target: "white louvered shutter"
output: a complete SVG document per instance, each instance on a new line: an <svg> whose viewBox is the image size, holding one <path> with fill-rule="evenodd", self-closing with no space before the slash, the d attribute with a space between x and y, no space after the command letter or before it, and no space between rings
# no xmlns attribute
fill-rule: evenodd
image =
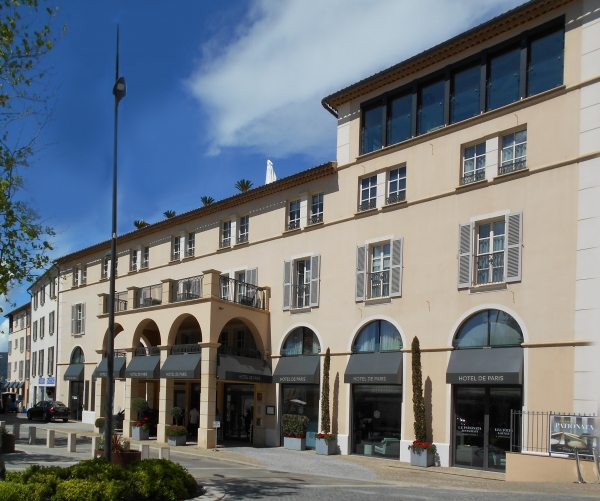
<svg viewBox="0 0 600 501"><path fill-rule="evenodd" d="M391 253L390 286L390 297L400 297L402 293L402 272L403 264L402 260L403 246L403 238L391 239Z"/></svg>
<svg viewBox="0 0 600 501"><path fill-rule="evenodd" d="M284 261L284 272L283 295L283 310L289 310L291 306L291 300L292 278L292 269L293 261Z"/></svg>
<svg viewBox="0 0 600 501"><path fill-rule="evenodd" d="M366 276L367 262L368 246L365 245L357 247L356 258L356 282L355 301L364 301L366 297L365 291L366 285Z"/></svg>
<svg viewBox="0 0 600 501"><path fill-rule="evenodd" d="M472 282L471 278L473 265L472 260L473 250L472 252L473 234L473 223L459 224L458 261L458 288L466 288L471 286Z"/></svg>
<svg viewBox="0 0 600 501"><path fill-rule="evenodd" d="M311 257L311 271L310 294L310 307L319 307L319 294L320 272L320 255L315 255Z"/></svg>
<svg viewBox="0 0 600 501"><path fill-rule="evenodd" d="M76 305L72 305L71 310L71 334L74 335L75 333L76 312Z"/></svg>
<svg viewBox="0 0 600 501"><path fill-rule="evenodd" d="M80 334L84 334L85 332L85 303L82 303L81 306L81 327Z"/></svg>
<svg viewBox="0 0 600 501"><path fill-rule="evenodd" d="M521 281L522 243L522 232L523 212L507 214L506 219L506 226L507 244L505 247L505 280L507 283Z"/></svg>
<svg viewBox="0 0 600 501"><path fill-rule="evenodd" d="M258 285L257 276L257 268L253 268L251 269L247 269L246 272L246 282L249 284L257 286Z"/></svg>

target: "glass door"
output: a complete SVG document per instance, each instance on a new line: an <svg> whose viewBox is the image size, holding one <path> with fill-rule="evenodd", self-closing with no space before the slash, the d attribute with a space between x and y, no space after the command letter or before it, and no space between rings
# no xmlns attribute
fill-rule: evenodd
<svg viewBox="0 0 600 501"><path fill-rule="evenodd" d="M251 442L252 438L252 429L254 406L254 385L242 384L239 385L225 385L224 397L225 397L224 407L225 405L224 416L220 419L224 420L223 433L224 440L241 440Z"/></svg>
<svg viewBox="0 0 600 501"><path fill-rule="evenodd" d="M70 386L70 400L69 405L71 412L71 420L81 421L82 419L84 387L84 381L71 381Z"/></svg>
<svg viewBox="0 0 600 501"><path fill-rule="evenodd" d="M511 410L520 410L522 405L522 389L518 387L474 387L454 386L454 465L504 471L506 466L506 453L510 447L510 420Z"/></svg>

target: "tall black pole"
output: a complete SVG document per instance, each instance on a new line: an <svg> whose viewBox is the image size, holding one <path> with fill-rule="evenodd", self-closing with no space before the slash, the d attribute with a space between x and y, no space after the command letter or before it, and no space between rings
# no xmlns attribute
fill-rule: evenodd
<svg viewBox="0 0 600 501"><path fill-rule="evenodd" d="M113 89L113 93L115 97L114 114L114 135L113 164L112 209L112 228L110 262L108 321L107 366L105 421L105 439L104 454L106 459L110 462L112 454L111 444L113 427L113 410L114 396L113 392L114 380L114 340L115 284L117 249L117 156L118 134L118 103L126 94L126 87L124 78L119 76L119 27L117 26L116 73L116 82Z"/></svg>

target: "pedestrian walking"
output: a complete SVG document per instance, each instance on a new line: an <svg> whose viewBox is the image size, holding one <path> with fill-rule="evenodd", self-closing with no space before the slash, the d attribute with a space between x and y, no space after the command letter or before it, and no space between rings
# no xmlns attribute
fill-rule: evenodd
<svg viewBox="0 0 600 501"><path fill-rule="evenodd" d="M195 438L197 437L198 429L199 413L196 407L195 407L189 412L188 431L189 435Z"/></svg>

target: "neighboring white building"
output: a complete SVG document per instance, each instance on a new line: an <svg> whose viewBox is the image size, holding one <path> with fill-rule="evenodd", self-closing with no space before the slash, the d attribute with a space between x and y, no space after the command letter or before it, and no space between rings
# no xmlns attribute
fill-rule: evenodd
<svg viewBox="0 0 600 501"><path fill-rule="evenodd" d="M28 390L28 381L27 372L29 364L30 323L31 319L30 304L26 303L6 314L5 316L9 321L8 344L8 358L7 371L3 385L2 391L16 393L22 396L24 401L27 402Z"/></svg>

